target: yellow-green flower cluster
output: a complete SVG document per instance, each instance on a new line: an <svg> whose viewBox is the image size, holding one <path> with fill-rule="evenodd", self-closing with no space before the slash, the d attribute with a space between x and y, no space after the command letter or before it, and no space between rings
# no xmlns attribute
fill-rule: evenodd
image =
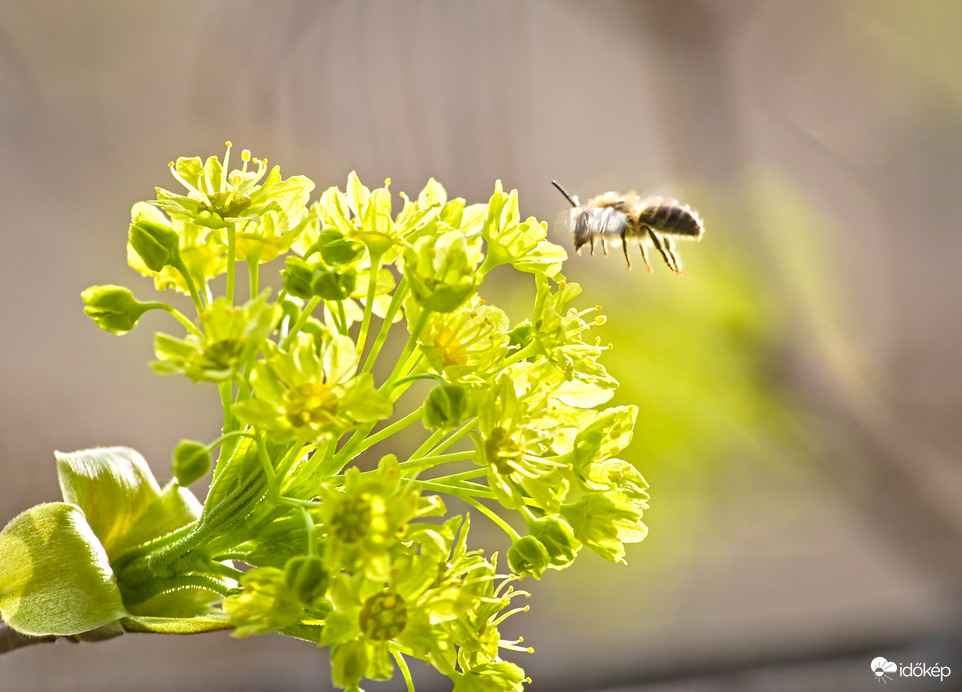
<svg viewBox="0 0 962 692"><path fill-rule="evenodd" d="M394 214L389 184L370 190L352 172L343 191L330 186L312 203L313 182L299 175L287 179L245 150L239 168L230 169L230 145L224 159L180 158L169 166L182 191L157 190L157 198L134 205L127 237L129 264L163 288L189 294L197 315L188 316L165 302L141 303L123 286L96 286L83 293L86 313L103 329L120 334L133 328L146 310L163 309L184 326L181 335L156 334L154 370L216 384L224 415L221 433L208 443L184 440L173 453L174 482L164 491L149 489L154 515L139 514L129 536L120 522L97 515L137 504L116 456L94 449L79 455L74 475L94 467L97 505L78 503L89 516L62 508L44 510L44 527L59 516L74 533L53 544L101 566L95 594L105 604L66 624L28 603L30 591L7 586L0 566L0 609L14 598L33 634L118 622L121 628L174 632L233 627L238 637L277 631L330 647L334 684L356 691L364 678L389 679L398 669L408 680L407 658L424 659L451 679L456 692L520 691L527 680L519 666L501 659L504 650L525 651L520 642L501 639L500 624L514 612L515 580L570 566L584 545L611 561L624 561L625 545L645 537L646 484L631 464L616 457L629 445L636 407L603 408L618 385L599 362L607 349L592 332L605 321L594 308L571 308L581 289L560 274L566 252L548 240L546 224L520 215L518 195L496 183L488 202L473 204L449 196L433 178ZM447 512L444 495L464 503L506 531L511 543L499 574L497 557L468 547L469 516ZM527 318L514 324L506 311L484 300L490 270L520 272L532 298ZM210 489L202 510L187 506L183 487L205 475L218 448ZM43 599L84 589L59 585L50 570L41 570ZM86 531L84 521L119 527L99 551L97 530Z"/></svg>

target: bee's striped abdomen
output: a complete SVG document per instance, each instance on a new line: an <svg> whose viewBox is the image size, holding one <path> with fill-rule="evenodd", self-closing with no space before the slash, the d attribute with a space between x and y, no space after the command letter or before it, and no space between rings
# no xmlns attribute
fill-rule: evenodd
<svg viewBox="0 0 962 692"><path fill-rule="evenodd" d="M657 199L646 202L645 206L637 213L638 224L649 226L656 232L666 235L676 235L696 239L700 238L703 232L703 225L696 212L689 207L673 200Z"/></svg>

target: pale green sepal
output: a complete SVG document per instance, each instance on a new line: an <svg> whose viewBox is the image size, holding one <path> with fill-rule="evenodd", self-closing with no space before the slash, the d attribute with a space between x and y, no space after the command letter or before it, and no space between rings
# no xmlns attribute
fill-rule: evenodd
<svg viewBox="0 0 962 692"><path fill-rule="evenodd" d="M140 616L130 616L122 619L121 623L125 630L131 632L148 632L168 634L192 634L230 629L234 627L224 615L212 614L187 618Z"/></svg>
<svg viewBox="0 0 962 692"><path fill-rule="evenodd" d="M79 508L68 503L49 503L36 506L14 517L0 533L0 616L10 627L23 634L35 636L70 636L90 631L118 620L127 615L105 551Z"/></svg>
<svg viewBox="0 0 962 692"><path fill-rule="evenodd" d="M89 525L109 556L116 556L118 546L122 543L129 545L128 541L122 540L140 516L146 506L159 496L160 488L143 457L133 449L121 447L85 449L67 454L56 452L59 481L64 500L78 506L83 512Z"/></svg>
<svg viewBox="0 0 962 692"><path fill-rule="evenodd" d="M172 481L164 487L161 493L148 504L144 505L127 532L112 545L110 554L118 556L128 549L172 532L198 519L202 511L202 506L190 490Z"/></svg>

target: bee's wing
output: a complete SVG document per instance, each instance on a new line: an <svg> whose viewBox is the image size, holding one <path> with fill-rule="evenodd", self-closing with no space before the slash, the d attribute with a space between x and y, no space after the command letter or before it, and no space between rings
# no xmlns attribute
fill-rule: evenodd
<svg viewBox="0 0 962 692"><path fill-rule="evenodd" d="M602 238L606 236L616 235L620 236L628 223L628 218L626 214L611 207L581 207L572 211L570 215L576 250L597 236Z"/></svg>

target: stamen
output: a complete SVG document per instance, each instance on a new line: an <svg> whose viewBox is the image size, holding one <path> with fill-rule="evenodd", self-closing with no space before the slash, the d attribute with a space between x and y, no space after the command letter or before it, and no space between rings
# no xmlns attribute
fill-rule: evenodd
<svg viewBox="0 0 962 692"><path fill-rule="evenodd" d="M258 168L256 174L251 182L252 185L261 179L265 174L267 170L268 158L260 159L254 158L253 161L258 164Z"/></svg>
<svg viewBox="0 0 962 692"><path fill-rule="evenodd" d="M509 617L518 613L528 612L530 608L529 604L524 606L507 611L496 618L490 621L489 624L495 626L499 625ZM523 637L519 637L519 639L514 642L508 642L511 643L519 643L523 642Z"/></svg>
<svg viewBox="0 0 962 692"><path fill-rule="evenodd" d="M226 174L229 169L229 160L232 144L229 140L225 143L226 147L226 151L223 163L223 170ZM225 174L225 183L227 177Z"/></svg>
<svg viewBox="0 0 962 692"><path fill-rule="evenodd" d="M174 178L184 186L188 190L189 195L199 199L209 206L211 205L210 200L206 194L186 181L179 173L176 169L174 162L169 162L168 166Z"/></svg>

